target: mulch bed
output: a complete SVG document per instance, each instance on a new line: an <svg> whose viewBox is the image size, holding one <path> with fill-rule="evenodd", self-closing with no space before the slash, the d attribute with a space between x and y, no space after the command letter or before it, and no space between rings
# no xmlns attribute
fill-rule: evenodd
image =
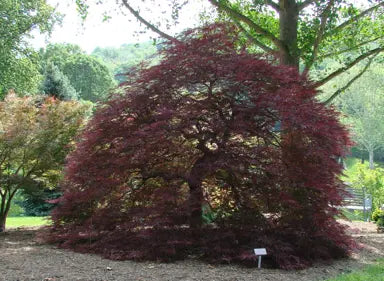
<svg viewBox="0 0 384 281"><path fill-rule="evenodd" d="M374 224L366 222L343 222L349 225L351 234L362 247L351 258L328 263L319 263L308 269L297 271L286 271L282 270L249 268L233 265L211 265L195 260L190 260L167 264L163 263L122 261L115 261L107 260L95 255L74 253L66 250L58 249L53 246L39 243L36 237L37 229L12 229L5 233L0 233L0 266L1 270L0 279L6 281L26 280L63 281L82 280L86 281L117 280L152 280L156 281L163 280L181 280L185 281L200 280L220 281L225 280L232 281L239 280L271 280L302 281L323 280L361 268L366 265L374 262L377 258L384 257L384 234L378 233Z"/></svg>

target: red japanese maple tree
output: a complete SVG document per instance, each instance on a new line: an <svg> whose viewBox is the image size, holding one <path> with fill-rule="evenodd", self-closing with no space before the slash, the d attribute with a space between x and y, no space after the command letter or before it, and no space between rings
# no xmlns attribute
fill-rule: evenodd
<svg viewBox="0 0 384 281"><path fill-rule="evenodd" d="M347 131L338 121L338 113L315 100L316 92L309 81L299 75L295 69L274 65L263 59L238 48L231 26L217 24L188 31L181 35L178 42L169 42L162 52L162 61L156 66L140 69L130 74L129 81L123 85L124 95L118 95L99 109L83 134L75 152L69 156L63 188L64 194L52 215L53 223L48 238L63 247L81 251L98 253L112 259L161 260L166 261L184 258L192 254L212 262L237 262L251 264L257 263L251 249L260 247L267 248L269 264L283 268L300 268L310 265L313 260L343 257L349 253L351 240L335 220L343 191L343 186L337 176L342 170L336 159L343 156L349 143Z"/></svg>

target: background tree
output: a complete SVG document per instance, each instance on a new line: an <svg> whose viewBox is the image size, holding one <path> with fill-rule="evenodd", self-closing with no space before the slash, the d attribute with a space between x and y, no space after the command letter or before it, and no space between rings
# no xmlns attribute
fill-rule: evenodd
<svg viewBox="0 0 384 281"><path fill-rule="evenodd" d="M44 188L46 189L25 189L21 190L19 198L15 198L14 201L15 205L22 209L22 215L29 216L49 216L52 209L57 205L53 203L54 201L63 194L55 187L51 189Z"/></svg>
<svg viewBox="0 0 384 281"><path fill-rule="evenodd" d="M52 215L53 223L47 238L63 247L81 251L100 253L112 259L134 259L173 260L187 257L192 250L205 259L217 262L236 262L256 264L252 248L267 247L270 264L285 268L303 268L316 259L329 259L348 255L350 240L335 219L344 189L337 175L343 170L336 159L344 154L348 142L347 131L337 120L338 114L317 101L315 88L294 69L270 64L256 56L236 47L237 34L233 26L215 25L204 28L186 31L161 53L163 59L158 65L135 72L123 86L125 94L120 94L100 108L83 134L76 150L69 157L63 189L64 193ZM215 226L204 225L203 217L215 222Z"/></svg>
<svg viewBox="0 0 384 281"><path fill-rule="evenodd" d="M351 129L353 138L359 148L367 151L369 156L369 165L370 169L374 169L374 153L384 146L384 99L382 94L384 85L382 80L383 72L380 65L380 59L371 68L364 73L359 80L346 90L346 94L338 98L335 103L345 115L343 120ZM341 77L335 80L333 84L329 85L331 87L340 80L347 80L356 74L359 70L355 70L346 77ZM323 91L331 91L327 88L324 88Z"/></svg>
<svg viewBox="0 0 384 281"><path fill-rule="evenodd" d="M54 44L48 44L46 47L39 50L39 54L41 63L42 73L44 73L46 66L49 66L52 62L56 66L62 71L67 61L71 56L79 54L86 54L78 45L66 43L56 43Z"/></svg>
<svg viewBox="0 0 384 281"><path fill-rule="evenodd" d="M159 61L155 56L157 51L157 47L151 42L146 42L139 44L124 44L118 48L109 47L107 48L102 48L98 47L93 51L91 55L98 58L104 62L107 66L114 77L119 83L123 82L125 78L124 74L126 73L133 67L145 60Z"/></svg>
<svg viewBox="0 0 384 281"><path fill-rule="evenodd" d="M61 88L67 88L70 92L67 93L68 97L75 97L72 90L68 88L68 83L63 80L67 80L77 93L77 97L80 99L87 100L94 102L106 97L109 91L115 84L111 73L103 61L93 56L87 55L79 46L71 44L49 44L46 48L39 51L41 62L41 73L44 75L49 74L48 81L53 80L53 72L61 82ZM50 85L54 85L49 81L48 85L42 85L43 88ZM54 72L52 68L53 63L56 67Z"/></svg>
<svg viewBox="0 0 384 281"><path fill-rule="evenodd" d="M49 96L53 96L61 100L78 100L78 95L75 89L73 88L68 79L58 68L56 65L51 62L45 68L44 79L42 83L41 91Z"/></svg>
<svg viewBox="0 0 384 281"><path fill-rule="evenodd" d="M218 20L230 21L237 26L244 36L241 41L251 47L254 51L267 53L278 58L281 64L293 66L306 74L317 64L328 58L341 59L340 55L348 53L348 59L343 59L341 67L331 72L325 70L320 76L315 77L314 86L320 87L335 77L358 64L368 64L372 56L384 50L383 41L383 11L384 1L367 1L363 3L357 1L333 0L320 1L312 0L255 0L207 0L216 10L217 14L210 18L204 17L207 21ZM168 1L166 5L154 5L153 1L145 1L137 2L126 0L119 1L122 10L131 12L144 26L162 37L172 41L177 39L163 31L173 23L177 23L180 10L187 5L188 1ZM356 79L352 79L331 94L325 102L330 102L346 88L360 76L359 73ZM170 18L153 19L154 9L158 10L165 6L163 13L167 14ZM84 16L88 8L85 1L76 1ZM363 66L362 71L366 70Z"/></svg>
<svg viewBox="0 0 384 281"><path fill-rule="evenodd" d="M371 195L372 195L372 211L382 208L384 201L384 169L379 167L375 169L371 169L366 165L359 163L355 169L355 173L349 173L347 170L346 175L348 176L348 180L354 188L358 188Z"/></svg>
<svg viewBox="0 0 384 281"><path fill-rule="evenodd" d="M15 89L20 93L34 93L38 86L39 82L38 70L35 52L28 48L28 45L25 40L30 34L31 30L37 29L42 33L50 31L54 23L58 20L58 16L54 13L54 8L47 4L45 0L5 0L0 2L0 84L0 94L3 95L10 89Z"/></svg>
<svg viewBox="0 0 384 281"><path fill-rule="evenodd" d="M2 72L2 76L1 81L2 85L0 85L0 97L1 101L5 96L6 90L10 89L14 89L22 95L37 94L39 86L41 82L42 76L39 72L39 63L38 58L33 50L25 57L10 57L6 60L8 60L9 65L6 71Z"/></svg>
<svg viewBox="0 0 384 281"><path fill-rule="evenodd" d="M5 231L6 220L12 200L19 189L39 189L52 186L60 180L60 172L63 166L66 155L73 148L73 141L82 126L86 112L88 107L76 102L64 102L49 98L30 97L20 98L11 93L7 95L4 101L0 103L0 201L0 230Z"/></svg>
<svg viewBox="0 0 384 281"><path fill-rule="evenodd" d="M81 99L88 100L93 102L104 99L108 94L108 93L115 84L113 79L107 67L102 62L97 59L87 55L78 54L72 56L66 61L62 71L68 78L71 84L75 89Z"/></svg>

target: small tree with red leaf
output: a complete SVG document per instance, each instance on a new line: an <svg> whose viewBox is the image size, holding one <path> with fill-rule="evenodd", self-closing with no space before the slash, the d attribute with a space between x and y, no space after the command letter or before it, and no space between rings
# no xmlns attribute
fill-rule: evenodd
<svg viewBox="0 0 384 281"><path fill-rule="evenodd" d="M90 123L75 151L69 157L63 189L64 193L52 215L54 222L48 238L63 247L85 252L99 253L111 259L161 260L166 261L184 258L192 253L211 262L237 262L256 264L252 248L267 247L270 264L284 268L301 268L310 264L313 260L347 256L351 241L334 218L338 213L343 187L337 176L342 170L336 159L342 156L349 141L346 130L338 121L336 112L315 100L316 92L309 82L292 68L272 65L265 60L236 47L236 37L227 25L214 25L188 31L181 35L180 42L169 43L162 53L163 59L159 65L137 71L124 86L125 95L117 96L99 109ZM211 217L209 224L201 218Z"/></svg>

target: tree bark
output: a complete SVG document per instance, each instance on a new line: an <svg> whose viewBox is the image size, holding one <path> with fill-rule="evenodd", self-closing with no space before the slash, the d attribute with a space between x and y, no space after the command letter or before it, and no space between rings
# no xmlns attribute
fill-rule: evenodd
<svg viewBox="0 0 384 281"><path fill-rule="evenodd" d="M0 209L0 232L5 232L6 228L6 222L9 211L11 206L11 202L15 194L17 189L13 191L12 192L8 190L1 196Z"/></svg>
<svg viewBox="0 0 384 281"><path fill-rule="evenodd" d="M5 232L6 228L6 221L7 217L10 207L10 201L5 199L5 197L2 197L1 203L0 218L0 232Z"/></svg>
<svg viewBox="0 0 384 281"><path fill-rule="evenodd" d="M200 229L202 225L202 204L203 200L202 181L200 178L195 178L196 175L194 175L193 178L188 181L190 190L189 206L190 208L190 225L191 229Z"/></svg>
<svg viewBox="0 0 384 281"><path fill-rule="evenodd" d="M0 232L5 232L6 228L5 229L6 225L7 213L3 213L5 214L0 214Z"/></svg>
<svg viewBox="0 0 384 281"><path fill-rule="evenodd" d="M188 183L190 191L189 203L190 213L190 229L200 229L202 225L202 210L203 196L202 183L204 176L203 167L202 167L205 161L206 157L204 156L197 160L192 168L188 179Z"/></svg>
<svg viewBox="0 0 384 281"><path fill-rule="evenodd" d="M373 170L375 168L374 165L374 152L373 150L369 150L369 169Z"/></svg>
<svg viewBox="0 0 384 281"><path fill-rule="evenodd" d="M279 14L280 26L280 39L283 43L284 47L281 51L281 56L280 58L281 64L293 66L299 69L299 52L297 40L298 26L298 17L299 11L298 6L295 0L280 0L279 2L280 10Z"/></svg>
<svg viewBox="0 0 384 281"><path fill-rule="evenodd" d="M202 206L204 199L203 192L202 183L207 174L209 174L211 170L210 168L210 164L214 163L217 158L217 155L207 153L200 158L196 161L192 168L189 176L187 180L189 186L190 192L189 202L190 214L190 225L191 229L198 230L202 227Z"/></svg>

